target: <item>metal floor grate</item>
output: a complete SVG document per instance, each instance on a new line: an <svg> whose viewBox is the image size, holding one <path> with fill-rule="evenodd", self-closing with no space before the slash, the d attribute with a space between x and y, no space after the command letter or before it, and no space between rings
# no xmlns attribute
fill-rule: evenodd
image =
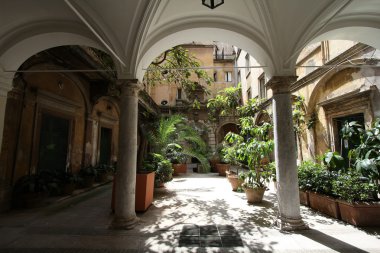
<svg viewBox="0 0 380 253"><path fill-rule="evenodd" d="M233 226L229 225L207 225L203 226L193 225L184 225L180 234L179 241L179 247L242 247L243 243L241 238L239 234Z"/></svg>

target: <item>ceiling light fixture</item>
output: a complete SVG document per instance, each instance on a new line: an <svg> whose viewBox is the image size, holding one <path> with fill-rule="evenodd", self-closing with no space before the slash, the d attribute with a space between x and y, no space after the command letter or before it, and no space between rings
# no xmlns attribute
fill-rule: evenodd
<svg viewBox="0 0 380 253"><path fill-rule="evenodd" d="M202 4L212 9L213 9L223 4L224 4L224 0L202 0Z"/></svg>

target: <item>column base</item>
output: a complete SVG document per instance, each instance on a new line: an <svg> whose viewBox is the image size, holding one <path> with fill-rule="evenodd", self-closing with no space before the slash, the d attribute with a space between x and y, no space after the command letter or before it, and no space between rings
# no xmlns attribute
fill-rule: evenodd
<svg viewBox="0 0 380 253"><path fill-rule="evenodd" d="M7 186L4 186L0 184L0 212L2 212L10 210L12 205L12 188Z"/></svg>
<svg viewBox="0 0 380 253"><path fill-rule="evenodd" d="M136 227L138 224L140 220L137 216L126 219L124 218L119 218L115 217L109 227L109 229L118 230L130 230Z"/></svg>
<svg viewBox="0 0 380 253"><path fill-rule="evenodd" d="M301 217L297 218L278 217L275 222L275 225L282 231L291 231L304 230L308 230L309 228L309 226L303 221Z"/></svg>

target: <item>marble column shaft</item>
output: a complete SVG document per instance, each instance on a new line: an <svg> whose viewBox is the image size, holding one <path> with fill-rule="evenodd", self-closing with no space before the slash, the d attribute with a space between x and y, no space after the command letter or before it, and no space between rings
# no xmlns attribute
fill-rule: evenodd
<svg viewBox="0 0 380 253"><path fill-rule="evenodd" d="M290 84L296 81L297 77L293 76L274 76L268 83L269 88L271 88L273 92L273 116L274 128L275 154L277 181L278 187L277 191L279 215L277 222L278 226L283 230L294 230L305 229L307 227L302 220L300 213L299 191L296 158L296 143L292 117L292 102L290 88Z"/></svg>
<svg viewBox="0 0 380 253"><path fill-rule="evenodd" d="M138 219L135 212L135 198L136 176L137 157L138 113L138 98L139 86L136 80L120 80L120 88L121 92L120 97L120 109L119 132L119 143L117 167L117 172L115 178L116 182L115 195L115 217L110 227L114 229L132 229L137 223Z"/></svg>

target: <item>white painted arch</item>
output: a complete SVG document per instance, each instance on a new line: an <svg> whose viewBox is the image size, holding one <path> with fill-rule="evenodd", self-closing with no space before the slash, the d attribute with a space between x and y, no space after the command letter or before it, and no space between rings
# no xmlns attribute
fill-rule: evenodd
<svg viewBox="0 0 380 253"><path fill-rule="evenodd" d="M217 27L192 27L194 28L182 29L178 29L178 31L173 31L169 33L162 32L148 43L147 42L139 52L143 52L138 59L136 71L136 75L137 79L142 80L147 68L152 61L164 51L178 45L183 44L190 43L193 41L197 42L208 41L221 41L245 50L251 55L263 66L267 66L266 71L269 77L274 71L274 65L269 53L264 47L254 40L243 34L233 30Z"/></svg>
<svg viewBox="0 0 380 253"><path fill-rule="evenodd" d="M0 57L0 68L2 72L11 72L18 70L21 65L29 58L34 55L40 52L54 47L72 45L80 45L92 47L105 51L103 47L99 43L95 42L92 38L79 34L64 32L51 32L47 33L37 34L16 42L3 53Z"/></svg>

